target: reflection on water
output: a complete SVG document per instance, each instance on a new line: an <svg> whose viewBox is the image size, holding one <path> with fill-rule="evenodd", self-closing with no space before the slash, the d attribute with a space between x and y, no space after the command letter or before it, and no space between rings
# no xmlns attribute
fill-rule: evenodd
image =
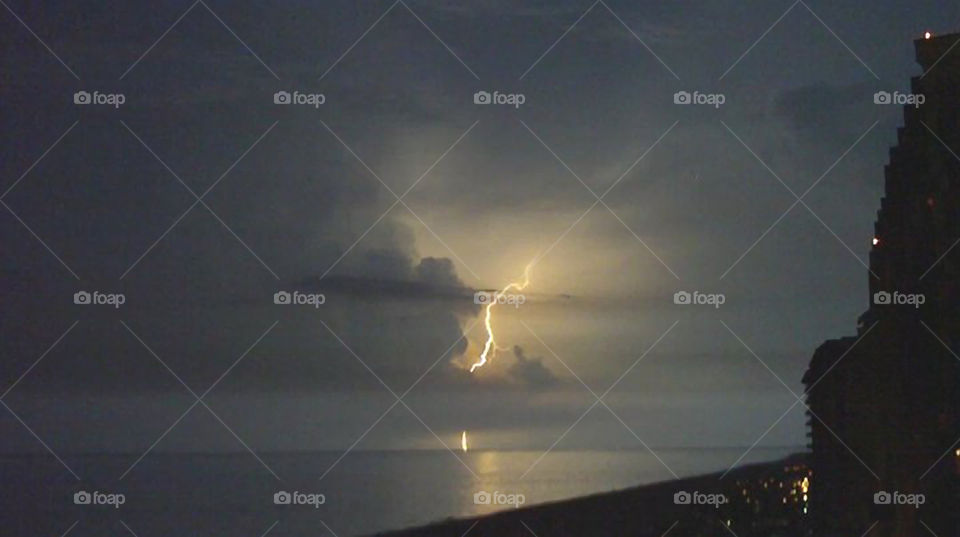
<svg viewBox="0 0 960 537"><path fill-rule="evenodd" d="M111 534L121 519L140 535L257 535L279 520L270 537L289 535L325 535L323 523L342 537L418 525L447 518L482 514L510 508L521 497L529 505L672 479L672 473L647 451L554 451L547 454L529 451L466 451L354 451L344 458L320 481L320 477L343 453L334 452L261 455L283 480L279 482L249 455L150 454L122 481L117 480L135 455L78 455L65 457L84 479L79 484L51 456L0 457L0 500L0 527L11 528L14 535L60 534L73 520L81 520L70 537ZM680 477L726 469L745 449L664 449L656 453ZM72 496L77 490L122 491L128 502L119 510L84 509L72 504ZM273 505L273 494L280 490L325 494L326 503L319 508ZM756 449L742 463L778 459L790 451Z"/></svg>
<svg viewBox="0 0 960 537"><path fill-rule="evenodd" d="M463 462L463 481L451 485L460 502L453 514L457 516L485 514L515 507L510 501L512 495L521 495L526 505L548 502L596 493L622 489L645 484L702 474L725 469L746 450L741 448L726 449L668 449L656 452L663 463L647 451L553 451L544 456L542 452L518 451L474 451L457 454ZM745 457L741 464L777 459L796 451L788 448L758 449ZM477 493L488 493L488 498L474 498ZM496 493L501 493L500 499L508 504L498 503ZM471 473L464 466L470 466Z"/></svg>

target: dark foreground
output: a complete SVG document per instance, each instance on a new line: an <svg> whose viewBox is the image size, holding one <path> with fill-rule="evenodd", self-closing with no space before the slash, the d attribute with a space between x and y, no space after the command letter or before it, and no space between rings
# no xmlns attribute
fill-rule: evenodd
<svg viewBox="0 0 960 537"><path fill-rule="evenodd" d="M780 461L744 466L722 477L719 473L650 485L506 511L482 517L448 520L423 527L377 534L384 537L490 537L616 536L660 537L668 531L672 537L708 535L765 536L806 536L806 510L812 474L803 455L796 455Z"/></svg>
<svg viewBox="0 0 960 537"><path fill-rule="evenodd" d="M805 455L796 455L780 461L744 466L722 477L720 473L642 486L634 488L506 511L482 517L448 520L422 527L378 534L384 537L496 537L622 536L659 537L668 532L671 537L733 535L740 537L807 536L806 523L812 476Z"/></svg>

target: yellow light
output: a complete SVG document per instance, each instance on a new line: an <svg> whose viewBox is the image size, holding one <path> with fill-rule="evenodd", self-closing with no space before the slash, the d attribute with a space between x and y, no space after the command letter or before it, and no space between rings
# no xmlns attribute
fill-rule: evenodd
<svg viewBox="0 0 960 537"><path fill-rule="evenodd" d="M468 452L467 434L465 430L462 432L461 441L461 447L463 452Z"/></svg>
<svg viewBox="0 0 960 537"><path fill-rule="evenodd" d="M530 280L529 275L533 262L526 266L524 273L524 281L521 283L513 282L494 294L491 298L485 309L485 318L484 322L487 334L487 339L477 362L472 365L470 369L471 373L488 362L488 354L492 351L495 356L497 349L496 343L491 323L492 315L492 309L498 302L500 298L510 290L515 290L520 291L529 285Z"/></svg>

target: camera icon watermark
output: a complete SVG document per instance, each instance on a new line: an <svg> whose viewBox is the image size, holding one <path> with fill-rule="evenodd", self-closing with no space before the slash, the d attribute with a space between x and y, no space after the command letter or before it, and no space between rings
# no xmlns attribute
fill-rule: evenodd
<svg viewBox="0 0 960 537"><path fill-rule="evenodd" d="M273 303L279 305L303 305L312 306L316 308L325 303L326 299L324 294L318 293L302 293L298 291L289 292L281 290L273 294Z"/></svg>
<svg viewBox="0 0 960 537"><path fill-rule="evenodd" d="M92 104L103 105L109 105L118 108L126 102L125 94L119 93L114 93L108 94L97 91L89 92L81 90L74 93L73 98L74 105L88 105Z"/></svg>
<svg viewBox="0 0 960 537"><path fill-rule="evenodd" d="M916 493L910 494L897 491L892 492L882 491L878 491L873 496L873 502L877 505L907 505L912 506L917 509L925 503L925 495L921 493Z"/></svg>
<svg viewBox="0 0 960 537"><path fill-rule="evenodd" d="M705 505L717 508L721 505L729 503L729 499L722 493L703 493L696 491L691 492L685 491L679 491L674 494L673 499L675 505Z"/></svg>
<svg viewBox="0 0 960 537"><path fill-rule="evenodd" d="M302 505L311 506L318 510L320 505L325 504L326 499L324 494L320 493L306 493L298 491L289 492L285 491L279 491L273 494L273 503L276 505Z"/></svg>
<svg viewBox="0 0 960 537"><path fill-rule="evenodd" d="M98 291L89 292L82 290L73 294L73 302L77 305L109 305L118 308L126 302L125 294L121 293L102 293Z"/></svg>
<svg viewBox="0 0 960 537"><path fill-rule="evenodd" d="M518 109L522 105L526 102L526 98L524 94L520 93L514 93L508 94L495 91L491 93L486 91L481 90L474 93L473 98L474 104L481 105L497 104L500 105L511 105Z"/></svg>
<svg viewBox="0 0 960 537"><path fill-rule="evenodd" d="M891 92L883 91L879 91L874 94L874 103L878 105L911 105L918 108L925 103L925 94L902 93L898 91Z"/></svg>
<svg viewBox="0 0 960 537"><path fill-rule="evenodd" d="M677 291L673 296L673 303L679 305L711 305L718 309L726 300L725 295L721 293L702 293L698 291L689 292L687 291Z"/></svg>
<svg viewBox="0 0 960 537"><path fill-rule="evenodd" d="M689 92L680 90L673 95L673 100L674 104L683 105L709 105L718 108L726 102L725 94L720 93L712 94L700 93L699 91Z"/></svg>
<svg viewBox="0 0 960 537"><path fill-rule="evenodd" d="M873 294L873 301L875 305L910 305L917 309L925 303L925 295L920 293L914 294L908 294L895 291L892 293L885 291L879 291Z"/></svg>
<svg viewBox="0 0 960 537"><path fill-rule="evenodd" d="M526 302L526 297L522 294L512 294L487 291L478 291L474 293L474 303L480 305L500 304L501 305L511 305L517 308Z"/></svg>
<svg viewBox="0 0 960 537"><path fill-rule="evenodd" d="M106 493L97 491L89 492L80 490L73 494L73 503L76 505L100 505L111 506L117 509L126 502L124 493Z"/></svg>
<svg viewBox="0 0 960 537"><path fill-rule="evenodd" d="M281 90L274 93L273 98L274 104L281 105L303 105L312 106L317 109L326 102L326 98L324 94L320 93L302 93L298 91L289 92Z"/></svg>
<svg viewBox="0 0 960 537"><path fill-rule="evenodd" d="M473 496L475 505L509 505L518 508L526 502L525 495L520 493L507 493L496 491L492 492L482 491L477 491Z"/></svg>

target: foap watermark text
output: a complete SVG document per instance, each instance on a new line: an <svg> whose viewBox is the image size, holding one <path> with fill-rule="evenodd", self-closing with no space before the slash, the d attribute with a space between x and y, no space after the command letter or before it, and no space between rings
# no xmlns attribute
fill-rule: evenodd
<svg viewBox="0 0 960 537"><path fill-rule="evenodd" d="M720 93L712 94L702 93L698 91L691 92L683 91L679 91L674 94L673 98L674 104L683 105L709 105L718 108L726 102L726 98L724 94Z"/></svg>
<svg viewBox="0 0 960 537"><path fill-rule="evenodd" d="M892 293L885 291L879 291L873 294L873 302L877 305L909 305L918 308L925 303L925 295L918 293L914 294L901 293L897 290Z"/></svg>
<svg viewBox="0 0 960 537"><path fill-rule="evenodd" d="M326 499L324 494L320 493L306 493L298 491L289 492L285 491L278 491L273 496L273 501L275 505L302 505L311 506L318 510L320 505L325 504Z"/></svg>
<svg viewBox="0 0 960 537"><path fill-rule="evenodd" d="M498 105L510 105L518 108L525 103L526 99L525 95L521 93L513 93L509 94L496 91L491 93L486 91L481 91L475 92L473 98L474 104L481 105L497 104Z"/></svg>
<svg viewBox="0 0 960 537"><path fill-rule="evenodd" d="M683 305L710 305L719 308L726 300L725 295L721 293L702 293L698 291L689 292L687 291L679 291L673 294L673 300L674 304Z"/></svg>
<svg viewBox="0 0 960 537"><path fill-rule="evenodd" d="M317 109L326 102L325 94L319 93L304 93L297 91L290 92L281 90L274 93L273 100L274 104L281 105L303 105L312 106Z"/></svg>
<svg viewBox="0 0 960 537"><path fill-rule="evenodd" d="M925 94L902 93L898 91L891 92L883 91L879 91L874 94L874 103L878 105L911 105L918 108L925 103Z"/></svg>
<svg viewBox="0 0 960 537"><path fill-rule="evenodd" d="M76 505L97 505L110 506L118 508L125 503L125 495L121 493L108 493L96 491L91 492L83 491L79 491L73 494L73 503Z"/></svg>
<svg viewBox="0 0 960 537"><path fill-rule="evenodd" d="M118 108L126 102L125 94L119 93L102 93L98 91L89 92L82 90L74 93L73 98L74 104L81 105L87 105L91 104L100 105L109 105Z"/></svg>
<svg viewBox="0 0 960 537"><path fill-rule="evenodd" d="M874 494L873 499L875 505L909 505L918 509L921 505L925 504L925 495L921 493L904 493L897 491L890 492L884 491L879 491Z"/></svg>
<svg viewBox="0 0 960 537"><path fill-rule="evenodd" d="M278 291L273 296L273 303L279 305L303 305L312 306L316 308L325 303L326 299L324 294L318 293L302 293L298 291L289 292L287 291Z"/></svg>
<svg viewBox="0 0 960 537"><path fill-rule="evenodd" d="M526 302L526 297L522 294L516 294L502 293L487 291L479 291L474 294L474 303L480 305L498 304L503 305L511 305L517 308Z"/></svg>
<svg viewBox="0 0 960 537"><path fill-rule="evenodd" d="M716 508L723 504L730 503L725 495L721 493L703 493L696 491L691 492L685 491L679 491L674 494L674 503L677 505L707 505Z"/></svg>
<svg viewBox="0 0 960 537"><path fill-rule="evenodd" d="M126 302L125 294L121 293L102 293L98 291L89 292L82 290L73 294L73 303L79 305L109 305L118 308Z"/></svg>
<svg viewBox="0 0 960 537"><path fill-rule="evenodd" d="M474 494L474 503L477 505L509 505L518 508L525 503L525 495L518 493L506 493L497 491L491 492L483 491L479 491Z"/></svg>

